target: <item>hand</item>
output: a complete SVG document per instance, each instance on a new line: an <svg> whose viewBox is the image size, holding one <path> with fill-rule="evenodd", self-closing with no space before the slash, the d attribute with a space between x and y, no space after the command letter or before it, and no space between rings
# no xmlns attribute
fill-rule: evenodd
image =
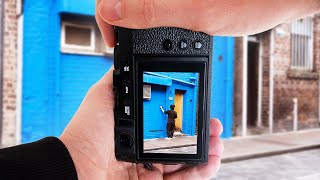
<svg viewBox="0 0 320 180"><path fill-rule="evenodd" d="M137 165L135 164L117 161L115 157L114 146L114 119L113 112L114 102L112 80L112 67L96 84L91 87L78 110L63 133L60 137L61 141L65 144L70 153L76 168L79 180L86 179L90 180L105 179L115 179L119 180L126 179L208 179L214 176L220 167L220 157L223 150L223 146L219 136L222 132L222 127L220 122L215 119L211 119L210 130L210 144L209 161L207 165L203 165L192 167L188 167L180 165L166 165L154 164L154 171L145 170L141 164Z"/></svg>
<svg viewBox="0 0 320 180"><path fill-rule="evenodd" d="M105 41L110 47L114 46L115 42L112 25L123 27L138 29L166 26L177 27L199 31L212 35L225 36L239 36L259 33L274 27L280 24L318 12L320 9L320 0L227 0L161 0L96 0L96 19Z"/></svg>

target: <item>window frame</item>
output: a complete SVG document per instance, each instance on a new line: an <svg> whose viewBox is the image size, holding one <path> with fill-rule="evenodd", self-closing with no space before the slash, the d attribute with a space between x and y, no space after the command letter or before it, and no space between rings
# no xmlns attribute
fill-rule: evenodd
<svg viewBox="0 0 320 180"><path fill-rule="evenodd" d="M62 52L71 53L79 53L84 54L89 52L90 53L98 54L95 52L96 41L95 26L90 24L78 24L70 22L62 22L61 29L61 40L60 38L61 50ZM66 41L66 27L68 26L82 28L86 29L90 29L91 33L90 34L90 46L86 46L67 44Z"/></svg>
<svg viewBox="0 0 320 180"><path fill-rule="evenodd" d="M151 100L152 86L148 84L143 84L143 100ZM148 97L145 96L144 91L145 87L148 87L149 95Z"/></svg>
<svg viewBox="0 0 320 180"><path fill-rule="evenodd" d="M309 17L302 18L291 23L290 28L291 28L290 35L290 42L291 46L290 51L290 55L291 59L290 64L290 68L291 70L308 71L312 71L314 68L314 58L313 54L314 42L314 17L312 16L307 16ZM301 49L301 45L300 45L296 43L301 43L301 40L295 40L295 42L293 42L293 39L292 39L294 35L298 36L302 36L304 35L309 39L308 41L308 45L310 48L305 51L310 55L310 59L300 59L295 62L297 64L297 62L304 62L302 63L307 65L305 65L296 65L294 63L294 51L293 45L298 46L299 52ZM294 32L293 28L294 24L292 24L307 18L310 18L310 34L308 34L305 32L300 33ZM306 31L305 28L304 31Z"/></svg>

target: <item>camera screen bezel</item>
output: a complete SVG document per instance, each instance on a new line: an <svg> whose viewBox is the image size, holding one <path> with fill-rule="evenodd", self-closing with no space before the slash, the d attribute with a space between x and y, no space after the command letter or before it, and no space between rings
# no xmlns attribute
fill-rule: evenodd
<svg viewBox="0 0 320 180"><path fill-rule="evenodd" d="M137 148L136 146L137 154L137 161L141 161L176 162L200 162L204 160L205 150L208 140L206 136L208 129L206 126L208 121L207 116L207 104L205 101L207 95L208 77L207 78L208 70L208 65L209 57L176 57L172 56L168 57L154 56L148 56L145 55L141 56L135 56L134 58L136 70L135 76L136 76L135 88L136 102L137 111L136 132ZM143 148L143 126L144 122L143 115L143 71L158 72L194 72L199 73L198 101L198 121L197 154L179 154L157 153L144 153Z"/></svg>

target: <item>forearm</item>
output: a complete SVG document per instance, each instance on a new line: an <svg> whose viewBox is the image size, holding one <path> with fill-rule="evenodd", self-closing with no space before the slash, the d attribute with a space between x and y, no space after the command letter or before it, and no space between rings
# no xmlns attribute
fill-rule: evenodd
<svg viewBox="0 0 320 180"><path fill-rule="evenodd" d="M64 179L77 179L77 174L72 160L69 154L67 149L62 142L58 139L53 137L49 137L36 142L3 149L0 150L0 179Z"/></svg>

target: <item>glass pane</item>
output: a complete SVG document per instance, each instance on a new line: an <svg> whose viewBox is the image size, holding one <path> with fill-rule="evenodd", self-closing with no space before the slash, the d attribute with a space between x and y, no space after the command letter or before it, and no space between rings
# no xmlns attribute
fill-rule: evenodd
<svg viewBox="0 0 320 180"><path fill-rule="evenodd" d="M90 46L91 44L91 29L87 28L77 27L70 26L66 26L65 29L65 43L68 44L73 45L86 46Z"/></svg>

